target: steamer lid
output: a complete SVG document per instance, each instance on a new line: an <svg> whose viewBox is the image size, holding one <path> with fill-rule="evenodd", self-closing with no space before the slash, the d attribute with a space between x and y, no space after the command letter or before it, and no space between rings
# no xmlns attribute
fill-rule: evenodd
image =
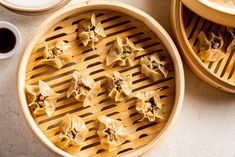
<svg viewBox="0 0 235 157"><path fill-rule="evenodd" d="M181 0L184 4L185 5L191 10L202 17L219 24L232 27L235 27L235 0Z"/></svg>

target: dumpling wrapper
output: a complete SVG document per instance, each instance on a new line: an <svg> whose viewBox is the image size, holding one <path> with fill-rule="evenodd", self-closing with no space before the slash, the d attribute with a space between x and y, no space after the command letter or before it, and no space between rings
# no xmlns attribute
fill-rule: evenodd
<svg viewBox="0 0 235 157"><path fill-rule="evenodd" d="M139 120L141 121L146 118L150 121L152 122L156 120L163 120L164 118L162 109L162 105L163 105L161 101L160 96L158 94L159 90L155 91L149 91L142 93L138 93L135 97L137 98L136 103L136 108L137 112L138 112L143 115L143 118Z"/></svg>
<svg viewBox="0 0 235 157"><path fill-rule="evenodd" d="M164 78L167 78L168 74L168 69L167 71L166 65L169 63L166 61L161 61L159 56L157 56L159 55L155 53L153 54L148 56L142 57L140 61L141 67L141 73L142 73L146 76L150 78L154 81L156 81L160 80Z"/></svg>
<svg viewBox="0 0 235 157"><path fill-rule="evenodd" d="M68 114L64 116L61 122L61 129L62 131L59 136L60 139L64 139L66 140L66 144L65 142L64 147L68 147L70 145L74 145L74 146L78 145L80 146L85 144L85 142L84 142L89 131L83 119L77 116Z"/></svg>
<svg viewBox="0 0 235 157"><path fill-rule="evenodd" d="M55 108L55 104L57 101L57 96L58 98L59 94L55 93L48 84L43 81L40 80L38 85L26 85L26 93L28 104L33 111L33 114L38 115L44 114L45 113L49 116L50 116L54 113L56 106Z"/></svg>
<svg viewBox="0 0 235 157"><path fill-rule="evenodd" d="M126 141L128 137L128 133L123 125L123 124L121 121L110 118L106 116L102 115L103 116L99 116L98 119L100 122L97 133L100 139L101 144L107 147L107 150L110 152L114 150L119 146Z"/></svg>
<svg viewBox="0 0 235 157"><path fill-rule="evenodd" d="M213 33L211 32L209 37L208 39L203 31L201 31L198 36L198 46L200 53L199 51L198 56L202 61L207 62L217 62L224 58L225 54L223 53L221 49L222 49L224 43L223 39L221 35L217 36Z"/></svg>
<svg viewBox="0 0 235 157"><path fill-rule="evenodd" d="M235 38L235 32L233 28L227 27L227 32L229 33L230 37L230 39L234 40Z"/></svg>
<svg viewBox="0 0 235 157"><path fill-rule="evenodd" d="M79 29L79 33L78 35L80 39L84 46L90 45L94 50L95 46L95 43L99 42L102 38L106 37L106 35L102 26L101 23L96 21L96 19L95 14L92 14L91 19L86 19L80 22L78 27Z"/></svg>
<svg viewBox="0 0 235 157"><path fill-rule="evenodd" d="M61 69L63 66L71 61L73 56L72 55L69 51L70 46L66 43L63 41L58 41L55 46L56 47L49 48L46 42L45 43L45 47L43 59L39 61L38 65L42 65L45 64L54 67L58 69Z"/></svg>
<svg viewBox="0 0 235 157"><path fill-rule="evenodd" d="M235 40L234 38L227 48L226 53L231 54L234 50L235 52Z"/></svg>
<svg viewBox="0 0 235 157"><path fill-rule="evenodd" d="M77 71L76 70L73 74L73 78L70 84L70 86L67 92L67 98L69 98L72 94L76 100L80 102L83 102L83 107L92 106L94 106L93 105L92 101L96 98L98 94L101 89L101 83L99 82L96 83L89 75L82 75Z"/></svg>
<svg viewBox="0 0 235 157"><path fill-rule="evenodd" d="M235 32L233 28L227 28L227 30L230 35L232 40L228 47L227 48L226 53L231 54L231 52L235 51Z"/></svg>
<svg viewBox="0 0 235 157"><path fill-rule="evenodd" d="M120 66L133 66L133 62L135 57L137 53L142 51L145 50L139 47L136 47L133 42L126 37L126 38L117 37L117 38L113 45L109 51L106 57L106 66L108 66L114 63L116 63Z"/></svg>
<svg viewBox="0 0 235 157"><path fill-rule="evenodd" d="M132 76L130 75L126 76L126 77L122 75L118 72L113 71L113 76L106 74L107 80L107 87L109 92L108 97L109 97L115 100L115 102L122 101L126 99L132 92L132 79L131 81Z"/></svg>

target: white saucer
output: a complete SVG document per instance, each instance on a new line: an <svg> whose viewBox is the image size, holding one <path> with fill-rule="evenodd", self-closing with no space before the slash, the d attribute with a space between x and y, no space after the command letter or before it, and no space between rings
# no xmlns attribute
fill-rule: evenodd
<svg viewBox="0 0 235 157"><path fill-rule="evenodd" d="M8 22L4 21L0 21L0 28L6 28L12 31L14 34L16 38L16 41L15 46L10 52L4 53L0 53L0 59L5 59L10 57L17 53L20 49L22 40L21 34L17 27L14 25Z"/></svg>
<svg viewBox="0 0 235 157"><path fill-rule="evenodd" d="M41 14L48 11L58 9L68 3L71 0L1 0L0 4L12 11L23 14L30 14L34 15L38 13L39 14Z"/></svg>

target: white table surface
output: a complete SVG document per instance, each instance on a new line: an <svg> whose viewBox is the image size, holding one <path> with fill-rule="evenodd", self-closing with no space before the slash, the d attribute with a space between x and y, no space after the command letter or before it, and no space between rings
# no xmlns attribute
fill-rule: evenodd
<svg viewBox="0 0 235 157"><path fill-rule="evenodd" d="M142 156L144 157L198 157L235 157L235 95L229 94L215 89L202 82L190 72L185 65L186 89L185 97L181 113L174 128L160 146L149 151ZM18 67L23 51L7 60L0 60L0 157L44 157L53 156L50 152L45 149L33 136L23 120L18 110L17 85L16 78ZM23 47L27 45L33 34L37 29L41 22L45 20L49 15L34 16L34 17L19 15L11 12L0 6L0 20L4 20L15 24L21 31L23 38ZM169 33L171 32L170 21L170 0L118 0L120 1L131 4L145 11L154 17ZM69 5L79 2L77 0L73 0Z"/></svg>

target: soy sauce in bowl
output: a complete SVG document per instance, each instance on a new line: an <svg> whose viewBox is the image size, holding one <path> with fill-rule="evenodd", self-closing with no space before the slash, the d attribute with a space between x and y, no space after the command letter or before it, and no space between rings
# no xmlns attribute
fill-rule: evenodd
<svg viewBox="0 0 235 157"><path fill-rule="evenodd" d="M11 51L15 46L16 42L16 38L13 32L10 30L6 28L0 28L0 53L7 53Z"/></svg>

